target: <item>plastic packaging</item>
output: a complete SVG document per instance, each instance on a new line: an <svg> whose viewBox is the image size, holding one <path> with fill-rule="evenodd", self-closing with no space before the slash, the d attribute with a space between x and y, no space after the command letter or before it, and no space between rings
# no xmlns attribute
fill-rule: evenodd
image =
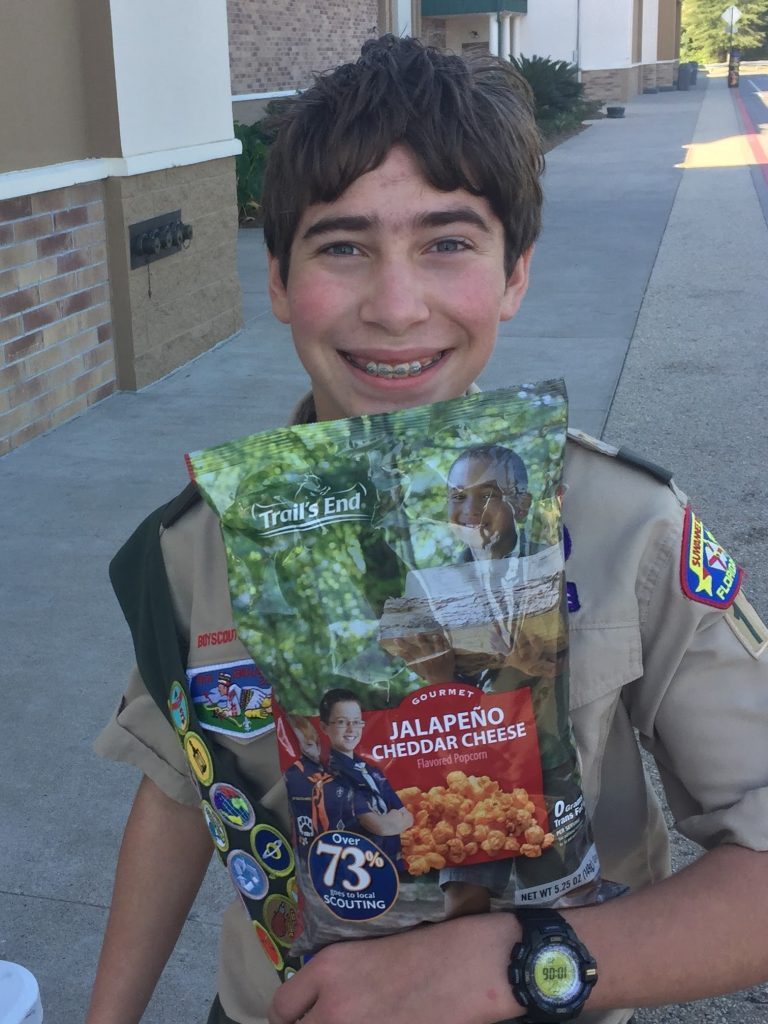
<svg viewBox="0 0 768 1024"><path fill-rule="evenodd" d="M188 456L190 472L221 519L237 633L272 686L278 745L292 816L301 915L292 953L311 953L331 941L392 933L426 921L517 905L589 902L599 898L599 864L584 803L568 714L568 627L560 508L567 419L565 388L559 380L476 395L426 407L278 430Z"/></svg>

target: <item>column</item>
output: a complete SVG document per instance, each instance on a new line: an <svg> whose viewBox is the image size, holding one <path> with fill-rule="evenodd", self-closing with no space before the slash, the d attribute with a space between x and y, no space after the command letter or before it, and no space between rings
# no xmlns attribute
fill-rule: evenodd
<svg viewBox="0 0 768 1024"><path fill-rule="evenodd" d="M519 58L520 54L520 39L521 15L514 15L511 20L511 43L510 52L513 57Z"/></svg>
<svg viewBox="0 0 768 1024"><path fill-rule="evenodd" d="M511 16L509 12L502 12L500 16L501 22L501 32L500 55L504 60L510 60L510 54L513 53L512 47L510 27Z"/></svg>
<svg viewBox="0 0 768 1024"><path fill-rule="evenodd" d="M499 36L498 15L495 13L489 15L489 53L494 56L499 56Z"/></svg>

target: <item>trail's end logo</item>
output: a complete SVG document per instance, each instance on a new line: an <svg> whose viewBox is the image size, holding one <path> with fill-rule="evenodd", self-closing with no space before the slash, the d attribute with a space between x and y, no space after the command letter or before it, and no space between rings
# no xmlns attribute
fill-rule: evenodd
<svg viewBox="0 0 768 1024"><path fill-rule="evenodd" d="M265 537L279 535L296 531L307 531L349 521L371 521L373 512L367 507L367 490L362 483L341 491L334 491L328 487L315 489L310 500L295 500L283 499L263 505L255 501L251 507L251 516Z"/></svg>
<svg viewBox="0 0 768 1024"><path fill-rule="evenodd" d="M743 571L692 511L686 508L681 560L681 583L684 594L691 600L726 610L732 605L739 591L743 576Z"/></svg>

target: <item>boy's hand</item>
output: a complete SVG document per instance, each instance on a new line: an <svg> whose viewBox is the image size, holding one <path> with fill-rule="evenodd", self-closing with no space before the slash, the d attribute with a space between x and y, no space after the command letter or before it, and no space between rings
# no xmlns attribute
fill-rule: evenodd
<svg viewBox="0 0 768 1024"><path fill-rule="evenodd" d="M463 918L439 924L421 926L399 935L362 941L340 942L323 950L276 992L268 1017L270 1024L348 1024L414 1024L490 1024L523 1014L508 984L506 969L512 947L521 935L516 918L506 913Z"/></svg>
<svg viewBox="0 0 768 1024"><path fill-rule="evenodd" d="M399 637L389 641L387 647L390 653L395 653L402 658L411 670L418 674L428 683L435 684L453 681L455 670L455 655L443 633L420 633L406 637Z"/></svg>

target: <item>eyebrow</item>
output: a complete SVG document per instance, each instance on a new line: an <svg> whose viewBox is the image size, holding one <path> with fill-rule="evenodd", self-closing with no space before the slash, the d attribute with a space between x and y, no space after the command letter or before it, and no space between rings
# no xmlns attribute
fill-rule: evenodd
<svg viewBox="0 0 768 1024"><path fill-rule="evenodd" d="M491 229L485 219L476 211L470 207L459 207L451 209L431 211L419 215L413 219L413 226L417 228L438 228L458 224L468 224L479 228L490 235ZM348 232L357 233L381 226L380 218L363 215L341 215L322 217L307 228L301 239L306 240L325 234L337 232Z"/></svg>

